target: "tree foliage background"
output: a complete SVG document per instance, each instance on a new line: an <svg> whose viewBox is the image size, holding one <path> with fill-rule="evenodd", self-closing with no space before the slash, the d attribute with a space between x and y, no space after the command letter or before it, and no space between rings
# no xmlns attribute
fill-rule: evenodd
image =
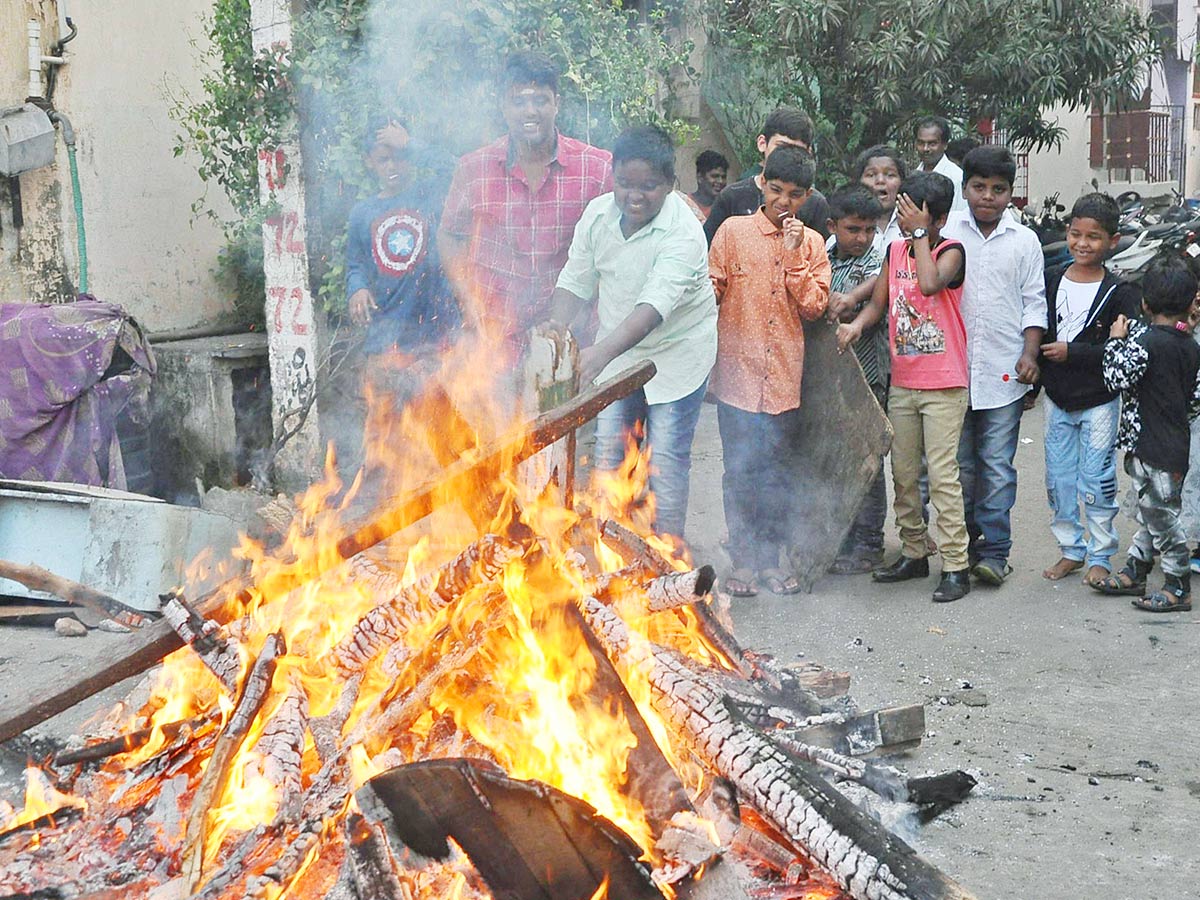
<svg viewBox="0 0 1200 900"><path fill-rule="evenodd" d="M344 303L341 292L345 212L356 198L373 188L362 164L361 142L371 113L402 114L420 139L435 145L445 161L502 133L492 79L506 53L517 48L539 48L558 60L562 71L562 130L604 146L627 124L654 120L684 135L687 127L673 115L673 87L691 76L689 26L703 28L709 41L702 82L705 97L745 162L757 159L753 144L766 113L781 103L802 106L818 124L819 184L834 184L860 148L890 138L906 148L914 119L935 112L964 125L995 117L1021 147L1053 146L1063 135L1046 113L1059 105L1088 106L1097 98L1117 100L1135 95L1158 48L1152 23L1125 0L639 0L640 9L626 8L621 0L305 0L295 15L293 48L254 53L250 43L249 0L215 0L201 59L205 71L200 96L176 96L177 155L195 156L202 179L227 194L235 212L220 265L235 280L242 318L262 317L261 223L270 206L259 201L257 150L301 132L308 178L313 281L329 309ZM213 209L202 197L197 210Z"/></svg>
<svg viewBox="0 0 1200 900"><path fill-rule="evenodd" d="M767 111L782 103L799 105L811 114L818 125L822 175L827 178L845 168L859 149L888 139L910 145L911 125L923 115L940 114L968 128L982 118L995 118L1022 150L1057 146L1064 133L1047 115L1058 106L1087 107L1096 99L1121 100L1140 93L1147 66L1159 50L1152 22L1124 0L716 0L708 15L710 55L704 76L705 94L727 131L744 143L753 137Z"/></svg>

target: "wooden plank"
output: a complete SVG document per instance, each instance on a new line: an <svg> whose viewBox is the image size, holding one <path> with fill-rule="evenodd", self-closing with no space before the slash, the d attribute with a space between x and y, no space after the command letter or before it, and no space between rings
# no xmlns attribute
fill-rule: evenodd
<svg viewBox="0 0 1200 900"><path fill-rule="evenodd" d="M338 546L340 559L328 561L329 567L370 547L428 515L436 506L454 497L457 490L470 483L476 469L496 465L499 460L520 461L584 424L607 406L643 386L656 372L652 362L629 368L607 382L589 389L558 409L538 417L526 428L497 440L473 461L461 461L438 476L399 498L388 512L376 520L352 524ZM0 714L0 742L4 742L104 689L145 671L183 644L167 623L160 621L138 630L110 655L98 660L80 660L74 671L46 684L33 681L17 687ZM217 617L223 599L213 594L196 601L197 609L206 616ZM283 575L274 586L283 592L304 582L298 575L290 581ZM251 585L248 579L240 579L230 584L229 596L245 592Z"/></svg>
<svg viewBox="0 0 1200 900"><path fill-rule="evenodd" d="M798 684L822 700L845 696L849 691L851 676L849 672L831 670L817 664L810 663L800 666L788 667Z"/></svg>
<svg viewBox="0 0 1200 900"><path fill-rule="evenodd" d="M838 353L834 328L823 320L805 325L805 342L803 392L793 470L799 504L798 518L788 554L798 578L807 590L824 575L835 557L875 476L880 461L891 446L892 434L890 424L875 398L853 353Z"/></svg>
<svg viewBox="0 0 1200 900"><path fill-rule="evenodd" d="M846 718L844 722L823 724L801 729L789 729L789 734L802 742L830 748L846 755L865 757L886 753L894 753L913 748L919 744L925 733L925 706L918 704L872 711Z"/></svg>

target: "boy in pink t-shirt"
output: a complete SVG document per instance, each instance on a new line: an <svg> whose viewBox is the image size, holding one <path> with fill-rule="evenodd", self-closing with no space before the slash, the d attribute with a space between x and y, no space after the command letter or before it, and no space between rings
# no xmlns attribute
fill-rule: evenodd
<svg viewBox="0 0 1200 900"><path fill-rule="evenodd" d="M902 543L902 554L896 562L873 573L874 581L888 583L929 576L927 537L919 486L922 456L927 460L931 500L937 511L938 544L943 557L942 579L932 595L935 602L955 601L969 593L968 541L957 457L958 446L967 404L968 373L965 329L960 306L966 262L962 245L939 236L956 193L951 180L937 173L917 173L904 180L897 206L899 227L908 238L891 242L872 299L852 322L838 326L838 345L843 351L887 312L892 371L887 410L894 432L892 456L896 519Z"/></svg>

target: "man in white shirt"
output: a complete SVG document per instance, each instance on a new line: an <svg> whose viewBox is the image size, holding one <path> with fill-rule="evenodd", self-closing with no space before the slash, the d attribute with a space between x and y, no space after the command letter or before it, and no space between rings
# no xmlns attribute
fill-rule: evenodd
<svg viewBox="0 0 1200 900"><path fill-rule="evenodd" d="M968 211L951 214L942 234L963 244L967 260L961 310L966 330L969 373L969 406L960 444L959 461L972 560L972 574L985 583L1000 585L1010 570L1008 559L1012 546L1010 512L1016 497L1017 473L1013 465L1025 395L1038 377L1038 353L1047 322L1043 255L1036 235L1007 212L1017 165L1010 152L1002 146L982 146L968 153L963 164Z"/></svg>
<svg viewBox="0 0 1200 900"><path fill-rule="evenodd" d="M963 194L963 170L945 155L950 138L950 124L945 118L938 116L929 116L919 121L915 127L914 136L915 146L920 163L915 171L940 173L950 179L955 186L956 196L951 209L951 215L966 209L967 204Z"/></svg>

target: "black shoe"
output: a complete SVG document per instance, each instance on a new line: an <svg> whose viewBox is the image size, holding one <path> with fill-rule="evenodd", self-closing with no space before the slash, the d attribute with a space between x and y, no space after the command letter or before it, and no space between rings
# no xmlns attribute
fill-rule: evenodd
<svg viewBox="0 0 1200 900"><path fill-rule="evenodd" d="M952 602L960 599L970 592L971 588L968 568L959 570L943 571L939 584L933 593L932 598L934 602Z"/></svg>
<svg viewBox="0 0 1200 900"><path fill-rule="evenodd" d="M928 558L912 558L902 555L896 562L888 566L875 570L872 574L872 580L881 583L894 583L919 578L925 578L930 574Z"/></svg>

